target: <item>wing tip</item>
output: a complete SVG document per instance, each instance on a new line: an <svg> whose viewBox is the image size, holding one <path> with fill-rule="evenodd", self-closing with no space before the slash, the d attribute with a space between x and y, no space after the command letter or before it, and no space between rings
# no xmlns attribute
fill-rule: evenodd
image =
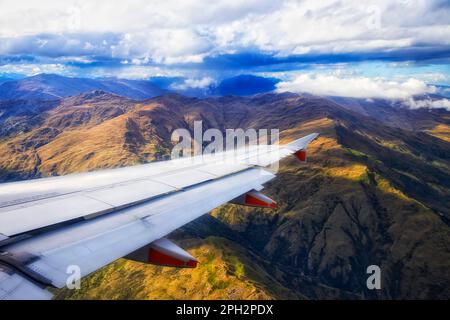
<svg viewBox="0 0 450 320"><path fill-rule="evenodd" d="M315 132L302 137L287 144L286 143L286 147L287 147L293 151L296 151L307 147L307 145L317 138L319 135L319 133Z"/></svg>

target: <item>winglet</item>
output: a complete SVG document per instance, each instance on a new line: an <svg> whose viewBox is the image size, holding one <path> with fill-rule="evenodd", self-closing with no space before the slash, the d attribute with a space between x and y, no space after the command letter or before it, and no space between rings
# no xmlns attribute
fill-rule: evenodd
<svg viewBox="0 0 450 320"><path fill-rule="evenodd" d="M313 133L306 136L289 143L285 145L285 147L295 152L301 150L306 150L307 147L310 142L311 142L319 136L319 133Z"/></svg>
<svg viewBox="0 0 450 320"><path fill-rule="evenodd" d="M230 203L247 206L256 207L266 208L277 209L277 203L273 200L266 196L260 192L255 190L252 190L230 201Z"/></svg>
<svg viewBox="0 0 450 320"><path fill-rule="evenodd" d="M306 162L307 156L307 151L305 150L300 150L296 152L295 153L294 155L296 156L298 160L302 162Z"/></svg>
<svg viewBox="0 0 450 320"><path fill-rule="evenodd" d="M313 133L304 137L294 141L286 145L286 148L290 149L290 150L295 152L294 154L297 158L298 160L302 162L306 162L307 156L307 151L306 151L308 144L318 137L319 133Z"/></svg>

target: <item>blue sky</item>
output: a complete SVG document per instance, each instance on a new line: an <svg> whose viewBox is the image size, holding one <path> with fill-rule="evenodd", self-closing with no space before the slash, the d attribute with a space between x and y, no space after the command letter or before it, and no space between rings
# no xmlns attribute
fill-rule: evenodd
<svg viewBox="0 0 450 320"><path fill-rule="evenodd" d="M305 91L318 94L350 95L369 98L406 98L415 94L436 92L434 85L450 85L450 1L435 0L359 1L314 0L292 1L253 0L241 1L230 0L204 1L195 0L177 1L130 0L120 3L103 0L92 1L82 0L57 1L53 0L30 1L0 0L0 76L7 77L27 76L43 73L54 73L68 76L87 77L113 77L133 79L147 79L153 77L172 77L180 80L174 86L197 89L213 85L226 78L242 74L249 74L278 79L277 91Z"/></svg>

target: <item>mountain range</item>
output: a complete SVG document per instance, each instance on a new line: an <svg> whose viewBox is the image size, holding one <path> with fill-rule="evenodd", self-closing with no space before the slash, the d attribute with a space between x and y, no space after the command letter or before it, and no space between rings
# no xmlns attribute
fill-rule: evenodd
<svg viewBox="0 0 450 320"><path fill-rule="evenodd" d="M55 100L95 90L101 90L116 94L125 96L136 99L143 99L163 94L165 91L157 86L148 81L142 80L104 79L71 78L53 74L41 74L17 80L7 79L0 81L0 100Z"/></svg>
<svg viewBox="0 0 450 320"><path fill-rule="evenodd" d="M129 165L163 159L169 155L173 144L170 139L173 129L184 128L192 132L194 120L202 120L204 129L215 128L224 131L228 128L279 128L283 143L314 131L321 134L311 146L307 165L290 158L282 161L278 178L269 183L264 192L278 202L279 208L274 211L225 205L171 235L172 239L199 258L200 266L193 270L164 268L145 265L121 259L84 279L81 290L62 290L56 293L58 298L131 299L335 299L416 299L425 298L450 299L450 275L450 112L443 109L409 109L379 101L368 101L349 98L328 98L288 93L198 98L169 93L139 100L98 89L62 98L55 93L60 89L51 87L41 93L46 99L13 99L0 101L0 178L2 182ZM382 273L382 289L373 291L366 287L367 267L374 264L380 266Z"/></svg>
<svg viewBox="0 0 450 320"><path fill-rule="evenodd" d="M230 78L226 78L219 82L199 87L190 87L183 84L187 79L180 77L153 77L146 80L132 80L112 78L80 78L68 77L52 74L38 74L38 75L17 79L5 77L0 77L0 101L11 100L44 100L48 101L55 100L88 92L98 90L107 92L138 100L142 100L172 92L176 92L184 95L201 97L210 96L230 95L245 96L266 92L273 91L278 80L270 78L261 77L252 75L240 75Z"/></svg>

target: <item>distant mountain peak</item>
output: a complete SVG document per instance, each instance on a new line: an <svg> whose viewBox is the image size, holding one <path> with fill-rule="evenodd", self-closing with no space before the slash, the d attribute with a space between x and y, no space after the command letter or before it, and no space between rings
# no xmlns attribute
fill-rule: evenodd
<svg viewBox="0 0 450 320"><path fill-rule="evenodd" d="M67 78L65 77L60 75L47 73L41 73L39 74L38 74L28 77L28 79L38 79L43 78L52 79Z"/></svg>
<svg viewBox="0 0 450 320"><path fill-rule="evenodd" d="M108 92L117 95L139 100L148 99L162 94L166 91L148 81L142 80L143 81L120 79L102 79L80 78L65 77L60 75L44 73L22 79L0 83L0 100L17 100L21 99L32 100L52 100L74 96L88 92L91 96L94 91ZM93 95L99 95L99 92Z"/></svg>
<svg viewBox="0 0 450 320"><path fill-rule="evenodd" d="M121 97L121 96L102 90L91 90L93 91L86 92L79 95L77 96L80 97L88 99L104 96L102 97Z"/></svg>
<svg viewBox="0 0 450 320"><path fill-rule="evenodd" d="M65 105L69 104L70 105L79 105L87 103L92 103L104 101L115 101L119 100L128 101L132 101L132 99L118 95L102 90L92 90L92 91L81 93L81 94L65 98L62 100Z"/></svg>

